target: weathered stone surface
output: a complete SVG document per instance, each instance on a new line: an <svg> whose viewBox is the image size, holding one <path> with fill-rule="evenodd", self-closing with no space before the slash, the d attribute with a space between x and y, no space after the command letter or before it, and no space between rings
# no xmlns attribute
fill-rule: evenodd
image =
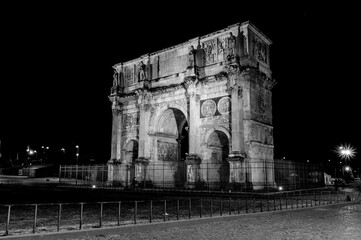
<svg viewBox="0 0 361 240"><path fill-rule="evenodd" d="M169 184L179 184L178 180L183 178L184 186L192 186L193 182L201 181L254 183L264 181L264 172L260 162L273 167L272 88L274 84L269 65L269 46L272 42L249 22L243 22L207 35L192 39L184 43L122 63L116 64L110 98L113 110L112 152L109 170L118 172L109 174L109 181L128 181L133 178L152 181L154 185ZM267 181L271 186L274 181L273 170L269 170ZM130 169L114 165L133 166L133 173L120 173ZM178 162L185 165L180 169ZM139 158L145 161L135 161Z"/></svg>

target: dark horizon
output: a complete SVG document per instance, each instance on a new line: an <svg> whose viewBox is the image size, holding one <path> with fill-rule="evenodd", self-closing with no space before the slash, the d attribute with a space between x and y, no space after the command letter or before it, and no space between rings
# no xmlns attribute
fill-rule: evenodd
<svg viewBox="0 0 361 240"><path fill-rule="evenodd" d="M214 7L192 6L166 11L154 6L144 6L132 15L123 13L128 9L121 6L100 6L90 4L86 6L47 6L43 12L34 6L30 9L9 7L3 33L5 38L1 87L1 117L0 132L2 163L11 153L13 159L16 150L25 152L27 145L72 148L79 144L81 157L92 156L100 163L106 163L110 158L111 142L111 103L108 98L112 84L113 65L184 42L190 39L208 34L239 22L249 21L274 42L270 48L270 59L273 78L278 82L273 91L273 117L275 158L319 161L340 160L334 150L339 144L350 144L358 151L354 160L360 162L361 141L359 137L361 118L358 112L358 95L356 67L357 48L354 33L358 22L352 8L333 7L321 9L315 7L303 6L279 8L275 6L258 9L250 6L242 9L234 7L223 11Z"/></svg>

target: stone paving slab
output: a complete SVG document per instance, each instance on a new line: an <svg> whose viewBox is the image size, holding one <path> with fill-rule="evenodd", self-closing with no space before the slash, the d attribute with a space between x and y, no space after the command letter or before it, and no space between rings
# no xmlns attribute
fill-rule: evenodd
<svg viewBox="0 0 361 240"><path fill-rule="evenodd" d="M181 240L182 239L198 240L241 239L343 239L361 239L361 202L356 203L340 204L301 209L240 215L208 218L152 224L136 225L113 228L94 230L87 230L45 235L31 235L20 237L0 237L0 239L19 239L84 240L116 240L161 239Z"/></svg>

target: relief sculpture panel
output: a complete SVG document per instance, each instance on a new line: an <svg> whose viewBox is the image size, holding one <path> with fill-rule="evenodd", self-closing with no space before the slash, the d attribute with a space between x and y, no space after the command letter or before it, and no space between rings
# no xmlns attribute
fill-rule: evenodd
<svg viewBox="0 0 361 240"><path fill-rule="evenodd" d="M205 58L206 64L210 64L215 62L217 59L216 43L216 39L212 39L212 40L207 41L203 43L203 48L205 52Z"/></svg>
<svg viewBox="0 0 361 240"><path fill-rule="evenodd" d="M158 160L171 162L173 161L177 161L178 159L178 143L165 142L163 141L158 140Z"/></svg>

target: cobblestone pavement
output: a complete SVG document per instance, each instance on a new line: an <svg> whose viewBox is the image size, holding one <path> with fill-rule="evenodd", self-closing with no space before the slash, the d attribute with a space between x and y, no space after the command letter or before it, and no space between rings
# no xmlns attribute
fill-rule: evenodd
<svg viewBox="0 0 361 240"><path fill-rule="evenodd" d="M122 233L122 229L119 229L119 234L100 235L76 238L65 238L68 240L121 240L157 239L169 239L173 240L188 239L201 240L205 239L209 240L230 239L324 239L361 239L361 203L356 204L325 206L295 210L291 210L244 215L240 215L235 218L223 217L207 222L203 222L196 221L192 224L181 224L178 226L173 224L168 228L164 228L160 230L156 228L153 229L149 227L137 232Z"/></svg>

